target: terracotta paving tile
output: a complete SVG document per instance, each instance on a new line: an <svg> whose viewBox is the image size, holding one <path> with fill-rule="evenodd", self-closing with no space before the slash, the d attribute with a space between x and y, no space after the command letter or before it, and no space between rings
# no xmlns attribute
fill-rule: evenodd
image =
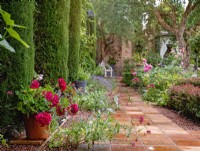
<svg viewBox="0 0 200 151"><path fill-rule="evenodd" d="M155 126L156 126L162 130L182 130L182 128L181 128L175 124L173 123L169 123L171 124L155 124Z"/></svg>
<svg viewBox="0 0 200 151"><path fill-rule="evenodd" d="M120 106L120 108L125 110L128 111L140 111L142 110L138 107L124 106Z"/></svg>
<svg viewBox="0 0 200 151"><path fill-rule="evenodd" d="M169 134L171 135L167 135L169 139L170 138L172 140L194 140L198 139L196 138L190 134Z"/></svg>
<svg viewBox="0 0 200 151"><path fill-rule="evenodd" d="M124 145L111 145L111 150L114 151L145 151L144 147L142 146L138 146Z"/></svg>
<svg viewBox="0 0 200 151"><path fill-rule="evenodd" d="M126 121L119 121L117 122L121 125L132 126L131 122L129 121L130 122Z"/></svg>
<svg viewBox="0 0 200 151"><path fill-rule="evenodd" d="M200 135L194 135L192 136L200 140Z"/></svg>
<svg viewBox="0 0 200 151"><path fill-rule="evenodd" d="M94 147L93 147L89 149L88 150L88 146L85 144L83 144L79 146L77 150L78 151L111 151L111 145L109 144L95 144Z"/></svg>
<svg viewBox="0 0 200 151"><path fill-rule="evenodd" d="M144 140L141 142L145 145L169 145L173 146L175 144L169 139L163 139L155 140L151 139L153 140Z"/></svg>
<svg viewBox="0 0 200 151"><path fill-rule="evenodd" d="M192 146L193 147L189 146L177 146L183 151L200 151L200 147L196 147Z"/></svg>
<svg viewBox="0 0 200 151"><path fill-rule="evenodd" d="M174 143L180 146L200 146L200 141L198 140L174 140Z"/></svg>
<svg viewBox="0 0 200 151"><path fill-rule="evenodd" d="M145 149L148 151L152 151L150 150L157 151L180 151L180 149L178 147L174 146L145 146Z"/></svg>
<svg viewBox="0 0 200 151"><path fill-rule="evenodd" d="M162 130L164 133L168 135L169 133L169 135L174 134L189 134L187 131L183 130Z"/></svg>
<svg viewBox="0 0 200 151"><path fill-rule="evenodd" d="M134 89L127 87L119 83L117 91L119 97L120 107L121 110L112 115L118 122L119 124L123 125L132 126L132 132L130 138L126 138L125 131L121 131L120 134L115 135L111 142L111 146L104 147L105 151L109 150L118 151L133 151L131 150L141 151L145 150L146 151L150 150L159 151L168 151L191 150L200 150L200 132L192 131L187 131L181 128L166 117L158 112L158 111L145 102L143 102L141 95L137 93ZM141 124L139 120L140 115L145 119ZM147 130L151 130L151 134L147 134ZM135 143L135 147L132 146L131 143ZM103 148L94 148L100 150ZM138 141L135 141L137 137ZM133 122L133 126L131 122Z"/></svg>
<svg viewBox="0 0 200 151"><path fill-rule="evenodd" d="M154 140L167 139L167 136L163 134L150 134L144 135L140 134L139 136L141 140Z"/></svg>
<svg viewBox="0 0 200 151"><path fill-rule="evenodd" d="M143 112L133 111L127 111L127 113L129 116L132 115L144 115L144 113Z"/></svg>

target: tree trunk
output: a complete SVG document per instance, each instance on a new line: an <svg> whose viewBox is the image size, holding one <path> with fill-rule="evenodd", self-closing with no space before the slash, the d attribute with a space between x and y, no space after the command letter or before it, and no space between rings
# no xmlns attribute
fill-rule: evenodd
<svg viewBox="0 0 200 151"><path fill-rule="evenodd" d="M177 36L178 43L179 49L182 55L182 66L185 71L189 66L190 64L190 51L187 46L187 44L183 36L183 33L179 33Z"/></svg>

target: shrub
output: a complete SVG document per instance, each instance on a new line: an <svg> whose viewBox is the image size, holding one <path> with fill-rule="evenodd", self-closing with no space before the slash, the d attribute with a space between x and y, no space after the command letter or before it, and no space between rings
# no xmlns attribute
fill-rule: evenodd
<svg viewBox="0 0 200 151"><path fill-rule="evenodd" d="M178 111L181 111L183 114L193 116L191 117L200 119L200 87L195 87L194 85L190 84L183 84L185 85L180 85L171 87L169 90L169 94L170 98L167 104L167 106L174 109Z"/></svg>
<svg viewBox="0 0 200 151"><path fill-rule="evenodd" d="M143 98L147 101L157 103L155 104L160 105L162 106L167 104L168 99L168 95L166 90L164 91L158 90L160 89L151 88L150 89L146 91L147 92L143 94Z"/></svg>
<svg viewBox="0 0 200 151"><path fill-rule="evenodd" d="M200 78L189 78L185 79L182 79L178 81L177 81L176 85L190 84L194 85L195 86L200 87Z"/></svg>
<svg viewBox="0 0 200 151"><path fill-rule="evenodd" d="M155 67L156 66L161 62L161 58L159 54L157 53L148 53L145 57L147 61L148 59L148 63Z"/></svg>
<svg viewBox="0 0 200 151"><path fill-rule="evenodd" d="M122 73L123 77L123 81L126 85L131 86L132 82L133 76L131 72L124 72Z"/></svg>

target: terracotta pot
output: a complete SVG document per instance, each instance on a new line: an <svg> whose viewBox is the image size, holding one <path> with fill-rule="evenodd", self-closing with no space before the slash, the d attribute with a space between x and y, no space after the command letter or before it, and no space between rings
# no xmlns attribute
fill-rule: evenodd
<svg viewBox="0 0 200 151"><path fill-rule="evenodd" d="M48 126L42 126L37 122L36 122L35 118L35 114L27 116L24 116L24 121L26 133L27 139L32 140L44 140L48 138L49 137L48 130Z"/></svg>

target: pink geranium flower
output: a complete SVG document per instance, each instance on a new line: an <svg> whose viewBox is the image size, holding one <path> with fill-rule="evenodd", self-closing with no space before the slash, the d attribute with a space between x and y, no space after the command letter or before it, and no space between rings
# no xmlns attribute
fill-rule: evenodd
<svg viewBox="0 0 200 151"><path fill-rule="evenodd" d="M64 79L63 78L59 78L58 80L58 84L62 92L66 90L66 83Z"/></svg>
<svg viewBox="0 0 200 151"><path fill-rule="evenodd" d="M40 85L40 84L37 80L33 80L31 83L30 88L33 89L38 89Z"/></svg>
<svg viewBox="0 0 200 151"><path fill-rule="evenodd" d="M71 104L70 109L70 110L73 116L74 115L78 112L79 109L77 104Z"/></svg>
<svg viewBox="0 0 200 151"><path fill-rule="evenodd" d="M46 112L40 112L42 113L38 113L35 117L36 121L40 124L41 124L41 126L49 125L51 122L52 118L50 113Z"/></svg>
<svg viewBox="0 0 200 151"><path fill-rule="evenodd" d="M49 101L51 101L53 97L53 95L51 91L48 91L44 92L44 97Z"/></svg>

